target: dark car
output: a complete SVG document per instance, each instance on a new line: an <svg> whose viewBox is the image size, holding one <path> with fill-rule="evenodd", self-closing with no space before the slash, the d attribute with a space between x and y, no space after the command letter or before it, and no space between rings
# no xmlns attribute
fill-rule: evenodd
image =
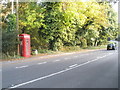
<svg viewBox="0 0 120 90"><path fill-rule="evenodd" d="M112 43L107 45L107 50L116 50L116 44Z"/></svg>

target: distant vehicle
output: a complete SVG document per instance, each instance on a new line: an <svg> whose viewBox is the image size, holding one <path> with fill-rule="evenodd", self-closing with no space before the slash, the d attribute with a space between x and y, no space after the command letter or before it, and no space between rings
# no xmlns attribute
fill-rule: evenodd
<svg viewBox="0 0 120 90"><path fill-rule="evenodd" d="M112 43L107 45L107 50L115 50L116 48L115 44Z"/></svg>
<svg viewBox="0 0 120 90"><path fill-rule="evenodd" d="M110 42L107 46L107 50L116 50L117 48L117 42L115 41L110 41Z"/></svg>

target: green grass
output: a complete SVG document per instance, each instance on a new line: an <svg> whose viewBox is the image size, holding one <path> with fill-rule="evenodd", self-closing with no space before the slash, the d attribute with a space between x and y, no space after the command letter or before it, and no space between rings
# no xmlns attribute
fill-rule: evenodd
<svg viewBox="0 0 120 90"><path fill-rule="evenodd" d="M106 45L102 45L100 46L93 46L85 48L86 49L102 49L106 48Z"/></svg>
<svg viewBox="0 0 120 90"><path fill-rule="evenodd" d="M6 60L19 59L24 58L24 57L17 55L12 56L8 55L2 54L2 60Z"/></svg>
<svg viewBox="0 0 120 90"><path fill-rule="evenodd" d="M61 51L64 52L69 52L76 51L85 50L89 50L102 49L106 48L106 45L102 45L100 46L91 46L84 48L82 48L78 46L73 46L75 47L71 46L67 46L63 47Z"/></svg>
<svg viewBox="0 0 120 90"><path fill-rule="evenodd" d="M54 51L46 49L39 49L38 52L39 53L45 54L43 53L47 54L45 53L50 54L54 53Z"/></svg>
<svg viewBox="0 0 120 90"><path fill-rule="evenodd" d="M40 49L38 50L38 54L55 54L62 53L71 52L75 52L83 50L89 50L102 49L106 48L106 45L102 45L100 46L94 46L83 48L78 47L80 46L64 46L63 49L62 47L60 51L54 51L46 49ZM2 59L4 60L8 60L21 59L23 58L24 60L24 57L16 55L12 56L11 57L8 53L7 55L3 54L2 55ZM34 54L33 55L34 57Z"/></svg>
<svg viewBox="0 0 120 90"><path fill-rule="evenodd" d="M59 51L63 52L67 52L78 51L82 49L83 48L81 48L78 46L65 46Z"/></svg>

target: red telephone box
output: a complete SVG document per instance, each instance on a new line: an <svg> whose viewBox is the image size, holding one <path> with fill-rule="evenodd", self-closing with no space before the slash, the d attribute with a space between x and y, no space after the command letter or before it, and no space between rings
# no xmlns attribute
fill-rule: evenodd
<svg viewBox="0 0 120 90"><path fill-rule="evenodd" d="M21 56L26 57L30 57L31 56L31 52L30 48L31 50L30 43L30 35L26 34L21 34L19 35L20 43L20 52Z"/></svg>

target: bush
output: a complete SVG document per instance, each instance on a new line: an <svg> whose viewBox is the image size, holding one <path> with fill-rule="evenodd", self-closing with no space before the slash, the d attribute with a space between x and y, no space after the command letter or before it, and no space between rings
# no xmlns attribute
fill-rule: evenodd
<svg viewBox="0 0 120 90"><path fill-rule="evenodd" d="M39 48L38 53L46 53L50 54L54 52L53 51L46 49L40 49Z"/></svg>
<svg viewBox="0 0 120 90"><path fill-rule="evenodd" d="M62 47L60 51L66 52L73 51L77 51L81 49L79 46L64 46L63 49Z"/></svg>
<svg viewBox="0 0 120 90"><path fill-rule="evenodd" d="M81 46L82 48L86 48L87 46L87 40L85 39L81 39Z"/></svg>
<svg viewBox="0 0 120 90"><path fill-rule="evenodd" d="M10 56L14 57L15 57L15 56L17 53L17 47L18 43L16 29L16 15L14 14L8 14L6 18L3 20L5 21L3 21L6 27L2 27L2 50L3 58L6 57L12 57Z"/></svg>
<svg viewBox="0 0 120 90"><path fill-rule="evenodd" d="M18 43L17 38L17 34L14 32L8 32L10 33L6 32L3 31L2 34L2 53L7 55L8 56L14 56L17 52L17 47Z"/></svg>

